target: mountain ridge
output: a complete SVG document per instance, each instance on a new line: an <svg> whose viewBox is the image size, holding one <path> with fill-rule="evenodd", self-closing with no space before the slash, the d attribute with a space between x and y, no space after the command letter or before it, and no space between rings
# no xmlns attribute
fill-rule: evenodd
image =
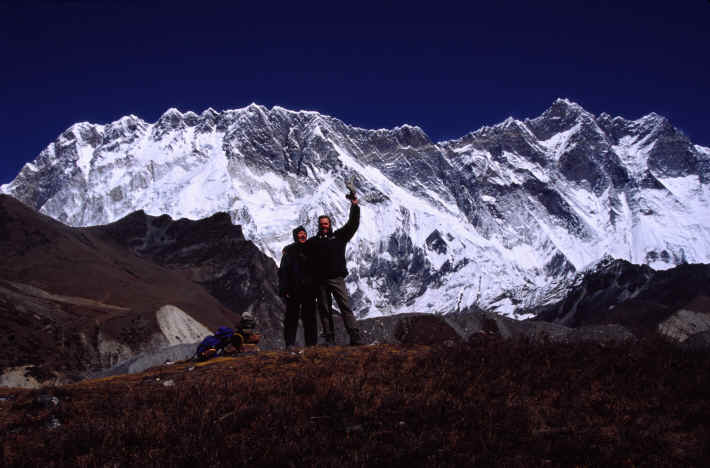
<svg viewBox="0 0 710 468"><path fill-rule="evenodd" d="M567 284L575 273L607 255L663 269L683 263L710 263L710 218L703 208L710 197L707 181L710 176L710 150L693 144L665 119L653 113L633 121L601 114L598 118L571 101L559 98L541 116L523 121L511 118L456 139L433 143L421 128L405 124L391 129L365 130L313 111L297 111L253 105L220 113L209 108L200 114L169 109L152 125L130 115L104 126L74 124L23 169L16 179L0 188L38 210L72 226L105 224L140 208L151 214L198 219L224 210L265 253L277 261L294 225L305 225L313 234L316 217L325 212L341 223L347 216L346 183L353 182L362 200L363 222L349 250L348 283L360 318L421 310L447 311L475 304L514 317L519 310L555 301L559 283Z"/></svg>

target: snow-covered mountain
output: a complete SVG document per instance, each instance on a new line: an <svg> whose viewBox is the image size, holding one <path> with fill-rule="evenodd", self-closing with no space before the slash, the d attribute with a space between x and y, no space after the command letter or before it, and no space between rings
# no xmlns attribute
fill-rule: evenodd
<svg viewBox="0 0 710 468"><path fill-rule="evenodd" d="M604 114L594 116L572 101L559 99L539 117L522 121L511 118L493 127L485 127L456 140L433 143L419 127L405 125L389 130L362 130L318 113L252 105L236 110L181 113L171 108L153 125L131 115L107 125L76 123L0 190L69 225L82 226L108 223L136 210L194 219L225 210L246 235L277 261L295 226L303 224L313 235L318 214L332 214L338 226L347 219L346 183L352 182L359 191L362 209L361 227L349 247L349 286L361 317L403 312L450 312L473 304L513 316L521 309L557 299L575 273L607 256L664 269L684 262L710 263L710 149L695 145L666 119L654 113L633 121Z"/></svg>

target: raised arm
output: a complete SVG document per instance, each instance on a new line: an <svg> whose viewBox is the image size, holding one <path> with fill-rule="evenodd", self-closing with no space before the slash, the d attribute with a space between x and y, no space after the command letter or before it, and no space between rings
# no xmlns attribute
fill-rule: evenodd
<svg viewBox="0 0 710 468"><path fill-rule="evenodd" d="M357 199L352 199L349 214L349 218L346 224L341 228L336 231L335 235L340 236L346 241L344 242L349 242L356 232L359 226L360 218L360 210Z"/></svg>

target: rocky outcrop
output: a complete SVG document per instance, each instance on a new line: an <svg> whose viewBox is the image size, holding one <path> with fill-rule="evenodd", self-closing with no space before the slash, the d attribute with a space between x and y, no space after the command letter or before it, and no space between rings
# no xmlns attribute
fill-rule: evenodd
<svg viewBox="0 0 710 468"><path fill-rule="evenodd" d="M658 334L676 342L683 342L695 334L706 331L710 328L710 298L707 294L710 289L710 265L683 265L664 271L655 271L646 266L634 265L622 260L606 260L591 270L580 274L575 285L564 300L532 311L536 316L536 321L546 321L575 328L608 324L618 324L632 331L639 338Z"/></svg>
<svg viewBox="0 0 710 468"><path fill-rule="evenodd" d="M617 324L592 325L575 328L569 327L556 323L529 320L519 321L473 308L445 315L448 322L454 324L465 339L469 339L477 334L494 335L506 339L524 339L532 341L544 341L556 343L574 343L585 342L608 343L620 343L636 339L629 329Z"/></svg>
<svg viewBox="0 0 710 468"><path fill-rule="evenodd" d="M705 332L710 331L710 313L695 312L690 310L680 309L658 325L658 332L663 336L680 343L684 342L694 335Z"/></svg>

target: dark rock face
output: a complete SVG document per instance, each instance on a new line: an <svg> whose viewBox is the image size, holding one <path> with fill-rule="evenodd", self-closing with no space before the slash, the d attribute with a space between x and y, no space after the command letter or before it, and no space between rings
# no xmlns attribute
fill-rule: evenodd
<svg viewBox="0 0 710 468"><path fill-rule="evenodd" d="M705 331L693 335L683 342L683 348L693 351L705 351L710 350L710 331Z"/></svg>
<svg viewBox="0 0 710 468"><path fill-rule="evenodd" d="M502 160L504 152L512 153L521 155L530 161L537 163L544 166L548 163L543 152L541 152L535 144L535 137L517 122L512 122L510 125L498 126L491 128L486 128L469 134L460 140L460 144L465 145L471 144L476 150L489 152L495 159Z"/></svg>
<svg viewBox="0 0 710 468"><path fill-rule="evenodd" d="M649 168L665 176L677 177L683 175L691 173L697 173L697 153L689 139L683 134L673 127L667 119L662 119L662 123L656 128L655 133L656 141L649 154L648 164Z"/></svg>
<svg viewBox="0 0 710 468"><path fill-rule="evenodd" d="M428 248L435 251L440 254L446 254L447 250L447 245L446 241L442 238L441 234L438 230L434 230L426 239L426 244Z"/></svg>
<svg viewBox="0 0 710 468"><path fill-rule="evenodd" d="M579 182L586 181L596 194L600 194L605 188L605 174L595 161L590 158L588 150L580 146L576 146L562 154L559 162L561 171L568 180Z"/></svg>
<svg viewBox="0 0 710 468"><path fill-rule="evenodd" d="M394 336L396 340L403 344L413 344L436 345L444 343L452 344L461 341L462 338L451 325L443 317L435 315L423 315L417 316L400 318L394 331Z"/></svg>
<svg viewBox="0 0 710 468"><path fill-rule="evenodd" d="M640 187L657 190L665 190L665 188L661 182L649 171L646 171L644 176L640 182Z"/></svg>
<svg viewBox="0 0 710 468"><path fill-rule="evenodd" d="M663 271L655 271L647 266L634 265L622 260L609 260L602 263L593 271L587 273L563 301L537 310L538 314L535 320L561 324L575 328L608 324L619 324L629 329L637 336L652 336L659 332L659 325L680 309L684 309L703 314L710 313L710 302L703 300L710 290L710 266L698 264L694 265L684 264L672 269Z"/></svg>
<svg viewBox="0 0 710 468"><path fill-rule="evenodd" d="M422 345L435 345L456 343L462 341L465 337L453 322L441 315L420 313L407 313L388 316L365 319L357 322L361 334L365 343L372 344L386 343L395 344ZM336 344L349 344L349 339L340 318L336 315Z"/></svg>
<svg viewBox="0 0 710 468"><path fill-rule="evenodd" d="M467 339L480 335L494 335L506 339L523 339L535 341L546 341L558 343L575 343L586 342L609 343L619 343L635 339L633 334L624 327L616 324L573 328L555 323L540 321L518 321L472 307L467 309L445 315L446 320L455 326L460 335Z"/></svg>
<svg viewBox="0 0 710 468"><path fill-rule="evenodd" d="M401 231L397 231L389 237L386 245L381 245L381 251L367 254L360 260L363 266L351 272L352 277L365 280L383 278L376 287L390 304L397 305L404 304L421 294L434 279L429 272L430 264L423 249L415 245L407 234ZM373 304L354 295L353 299L355 304L367 304L357 311L356 316L365 317Z"/></svg>
<svg viewBox="0 0 710 468"><path fill-rule="evenodd" d="M580 343L584 342L605 343L619 343L637 340L635 335L626 327L618 324L587 325L574 328L556 323L537 320L519 321L481 310L475 307L471 307L444 315L430 314L404 314L360 320L358 325L366 342L373 343L389 343L439 345L469 340L480 335L496 336L504 339L540 341L547 341L555 343ZM337 342L343 344L349 341L340 320L336 320Z"/></svg>
<svg viewBox="0 0 710 468"><path fill-rule="evenodd" d="M596 123L599 127L607 136L611 144L614 145L618 144L621 139L632 131L632 125L628 120L618 117L614 118L606 113L601 113L596 119Z"/></svg>
<svg viewBox="0 0 710 468"><path fill-rule="evenodd" d="M567 260L565 256L560 253L556 253L552 258L544 267L547 274L551 276L562 276L563 274L575 272L574 266Z"/></svg>
<svg viewBox="0 0 710 468"><path fill-rule="evenodd" d="M568 203L562 198L558 192L551 189L537 179L531 179L525 182L524 186L530 195L534 197L547 209L548 213L556 218L570 231L574 232L581 237L585 237L585 226L583 222L579 217L575 215Z"/></svg>

